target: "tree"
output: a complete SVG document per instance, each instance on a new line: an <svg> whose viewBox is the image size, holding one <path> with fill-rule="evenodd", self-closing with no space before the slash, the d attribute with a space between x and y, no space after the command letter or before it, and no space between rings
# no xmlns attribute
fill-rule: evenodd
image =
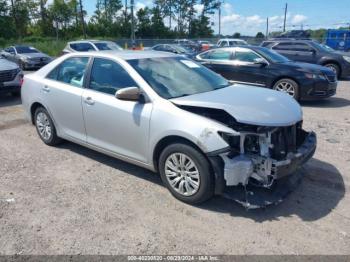
<svg viewBox="0 0 350 262"><path fill-rule="evenodd" d="M147 7L146 7L138 10L136 14L137 20L137 27L136 34L137 36L142 38L150 35L152 31L152 27L150 15L151 14L151 10Z"/></svg>
<svg viewBox="0 0 350 262"><path fill-rule="evenodd" d="M255 38L260 39L264 39L265 37L265 36L262 32L258 32L255 37Z"/></svg>
<svg viewBox="0 0 350 262"><path fill-rule="evenodd" d="M233 38L240 38L241 36L241 34L237 32L233 34Z"/></svg>

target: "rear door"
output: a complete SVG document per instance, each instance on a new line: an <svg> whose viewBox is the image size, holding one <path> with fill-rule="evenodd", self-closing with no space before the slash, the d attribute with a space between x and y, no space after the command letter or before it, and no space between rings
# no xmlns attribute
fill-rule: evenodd
<svg viewBox="0 0 350 262"><path fill-rule="evenodd" d="M83 89L87 67L89 61L89 57L72 57L65 60L48 74L41 89L41 94L43 99L46 103L51 114L55 122L58 126L68 137L84 142L86 141L86 137L82 111L82 99Z"/></svg>
<svg viewBox="0 0 350 262"><path fill-rule="evenodd" d="M91 69L90 76L87 86L83 94L83 109L88 143L95 146L113 153L129 158L146 163L147 161L149 127L152 108L152 103L140 103L137 101L125 101L117 99L115 96L116 91L129 87L138 87L137 83L133 80L127 71L116 61L103 58L95 58Z"/></svg>

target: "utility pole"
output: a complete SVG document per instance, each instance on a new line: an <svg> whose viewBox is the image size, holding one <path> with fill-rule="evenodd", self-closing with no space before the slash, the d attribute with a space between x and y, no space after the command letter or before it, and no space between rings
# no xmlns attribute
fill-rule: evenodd
<svg viewBox="0 0 350 262"><path fill-rule="evenodd" d="M287 31L286 30L286 21L287 15L288 5L286 2L285 8L284 21L283 32Z"/></svg>
<svg viewBox="0 0 350 262"><path fill-rule="evenodd" d="M221 37L221 3L222 5L221 1L219 4L219 8L218 12L219 14L218 13L219 17L219 37Z"/></svg>
<svg viewBox="0 0 350 262"><path fill-rule="evenodd" d="M82 27L83 31L84 39L86 39L86 31L84 18L83 9L82 0L79 0L80 7L80 11L81 19Z"/></svg>
<svg viewBox="0 0 350 262"><path fill-rule="evenodd" d="M269 19L267 16L266 25L266 33L265 38L268 39L269 29Z"/></svg>
<svg viewBox="0 0 350 262"><path fill-rule="evenodd" d="M128 1L126 0L125 1L125 26L127 22L127 10L128 6L126 5L128 5Z"/></svg>
<svg viewBox="0 0 350 262"><path fill-rule="evenodd" d="M135 40L135 31L134 14L134 0L130 0L130 4L131 16L131 34L132 48L134 49L136 45Z"/></svg>

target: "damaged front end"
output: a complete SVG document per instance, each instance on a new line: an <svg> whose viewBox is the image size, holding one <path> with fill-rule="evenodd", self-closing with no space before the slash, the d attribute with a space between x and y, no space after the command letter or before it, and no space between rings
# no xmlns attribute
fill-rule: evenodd
<svg viewBox="0 0 350 262"><path fill-rule="evenodd" d="M221 137L229 144L230 148L229 152L221 153L217 155L208 154L210 159L213 164L215 171L222 173L223 179L217 182L225 184L217 190L225 196L242 204L247 208L257 208L281 202L296 186L302 176L301 172L299 168L312 157L316 149L316 134L313 132L308 133L302 129L302 123L301 121L294 125L286 127L262 127L247 125L242 125L235 123L234 129L238 133L220 133Z"/></svg>

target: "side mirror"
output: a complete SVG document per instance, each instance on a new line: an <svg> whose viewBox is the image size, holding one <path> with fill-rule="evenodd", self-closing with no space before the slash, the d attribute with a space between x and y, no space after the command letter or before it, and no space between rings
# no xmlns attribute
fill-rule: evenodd
<svg viewBox="0 0 350 262"><path fill-rule="evenodd" d="M265 59L261 58L258 58L254 60L254 64L259 65L262 67L264 67L268 65L268 64Z"/></svg>
<svg viewBox="0 0 350 262"><path fill-rule="evenodd" d="M117 91L115 95L117 99L128 101L140 101L143 96L141 93L139 88L137 87L127 87L129 88L124 88Z"/></svg>

